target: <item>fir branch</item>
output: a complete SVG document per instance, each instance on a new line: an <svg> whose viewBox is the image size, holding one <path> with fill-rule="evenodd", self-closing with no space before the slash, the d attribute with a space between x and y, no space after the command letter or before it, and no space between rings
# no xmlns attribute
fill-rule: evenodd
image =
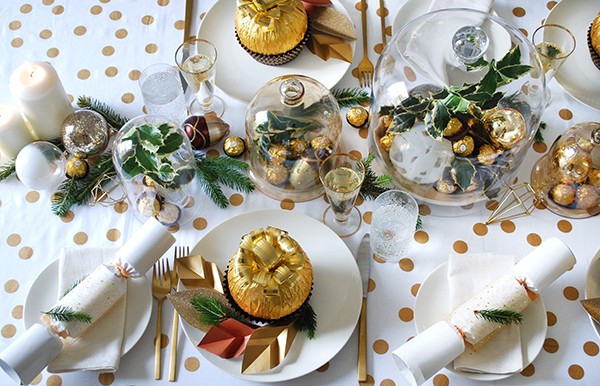
<svg viewBox="0 0 600 386"><path fill-rule="evenodd" d="M361 89L357 88L344 88L340 89L332 89L331 91L333 95L337 100L340 108L351 107L356 105L360 105L368 102L370 98L369 93Z"/></svg>
<svg viewBox="0 0 600 386"><path fill-rule="evenodd" d="M49 316L52 320L62 322L70 322L75 321L85 323L92 323L92 319L90 315L85 312L81 311L75 311L71 308L67 306L55 306L50 310L43 313Z"/></svg>
<svg viewBox="0 0 600 386"><path fill-rule="evenodd" d="M421 215L419 213L418 215L415 230L415 231L419 230L423 228L422 219Z"/></svg>
<svg viewBox="0 0 600 386"><path fill-rule="evenodd" d="M308 339L314 339L316 331L317 324L316 315L310 303L306 303L302 308L301 306L299 317L294 321L294 325L298 331L306 331Z"/></svg>
<svg viewBox="0 0 600 386"><path fill-rule="evenodd" d="M0 168L0 181L2 181L8 178L14 174L16 169L15 168L15 161L13 160L7 163L3 164Z"/></svg>
<svg viewBox="0 0 600 386"><path fill-rule="evenodd" d="M547 126L545 122L541 122L535 134L534 141L535 143L539 143L544 142L544 138L542 132L542 131L546 129L546 125Z"/></svg>
<svg viewBox="0 0 600 386"><path fill-rule="evenodd" d="M65 291L62 296L63 297L67 295L70 292L85 279L88 275L83 275L83 276L73 282Z"/></svg>
<svg viewBox="0 0 600 386"><path fill-rule="evenodd" d="M385 175L381 176L377 176L370 166L375 157L373 154L369 154L367 158L362 161L365 168L365 176L360 190L360 194L367 199L374 199L380 194L388 190L389 189L385 187L392 182L392 177Z"/></svg>
<svg viewBox="0 0 600 386"><path fill-rule="evenodd" d="M219 301L211 297L197 296L192 298L190 302L193 308L200 313L200 320L207 325L217 325L230 317L239 321L243 321L241 315L232 309L222 305Z"/></svg>
<svg viewBox="0 0 600 386"><path fill-rule="evenodd" d="M510 325L512 324L521 325L523 321L523 316L521 313L509 310L503 309L487 309L483 310L474 310L475 315L489 322L496 323L503 325Z"/></svg>
<svg viewBox="0 0 600 386"><path fill-rule="evenodd" d="M103 116L109 125L118 130L129 120L125 117L119 114L113 109L107 105L91 97L85 96L79 96L77 103L78 107L85 109L91 110L96 112Z"/></svg>

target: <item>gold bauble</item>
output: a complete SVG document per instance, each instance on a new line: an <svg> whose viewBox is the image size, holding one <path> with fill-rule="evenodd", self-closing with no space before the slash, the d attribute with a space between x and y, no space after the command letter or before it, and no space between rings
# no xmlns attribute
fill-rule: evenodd
<svg viewBox="0 0 600 386"><path fill-rule="evenodd" d="M520 112L514 109L508 108L503 108L491 114L485 122L485 127L487 128L488 134L493 144L504 149L510 149L516 146L521 140L525 138L527 129L525 120Z"/></svg>
<svg viewBox="0 0 600 386"><path fill-rule="evenodd" d="M600 169L591 169L591 170L588 175L588 183L593 186L598 187L600 187Z"/></svg>
<svg viewBox="0 0 600 386"><path fill-rule="evenodd" d="M576 193L576 204L577 208L587 210L591 208L596 207L600 204L600 188L587 184L582 184L577 188Z"/></svg>
<svg viewBox="0 0 600 386"><path fill-rule="evenodd" d="M268 150L270 157L270 162L274 164L280 164L282 163L291 156L291 152L286 146L279 144L269 146Z"/></svg>
<svg viewBox="0 0 600 386"><path fill-rule="evenodd" d="M550 190L549 195L552 200L556 203L563 206L570 206L575 200L575 189L570 185L561 183L555 186Z"/></svg>
<svg viewBox="0 0 600 386"><path fill-rule="evenodd" d="M467 135L459 140L452 143L453 152L458 155L463 156L469 156L473 152L474 148L474 141L472 137Z"/></svg>
<svg viewBox="0 0 600 386"><path fill-rule="evenodd" d="M245 152L246 148L245 141L241 138L237 136L233 136L226 138L223 144L223 149L226 155L233 157L239 157Z"/></svg>
<svg viewBox="0 0 600 386"><path fill-rule="evenodd" d="M452 137L459 134L463 131L463 124L458 118L452 117L446 126L444 130L443 135L445 137Z"/></svg>
<svg viewBox="0 0 600 386"><path fill-rule="evenodd" d="M365 126L368 122L369 118L369 114L367 110L363 107L359 106L356 106L349 109L346 114L346 120L352 127L357 128L361 128Z"/></svg>
<svg viewBox="0 0 600 386"><path fill-rule="evenodd" d="M291 149L293 159L294 158L296 158L300 156L307 150L308 146L307 142L304 139L297 138L290 140L290 142L289 146Z"/></svg>
<svg viewBox="0 0 600 386"><path fill-rule="evenodd" d="M282 185L287 181L288 177L288 171L286 167L281 164L272 164L267 168L266 177L267 181L273 185L277 186Z"/></svg>
<svg viewBox="0 0 600 386"><path fill-rule="evenodd" d="M557 148L552 155L551 162L552 167L558 171L561 181L568 184L575 183L580 183L586 180L592 168L592 162L590 153L581 150L573 140L564 143Z"/></svg>
<svg viewBox="0 0 600 386"><path fill-rule="evenodd" d="M490 145L486 144L480 146L477 158L480 163L484 165L492 165L495 160L502 152L501 150L497 149Z"/></svg>
<svg viewBox="0 0 600 386"><path fill-rule="evenodd" d="M66 173L67 177L77 179L81 179L88 175L89 170L89 166L87 162L80 158L75 158L70 159L67 163L66 168Z"/></svg>

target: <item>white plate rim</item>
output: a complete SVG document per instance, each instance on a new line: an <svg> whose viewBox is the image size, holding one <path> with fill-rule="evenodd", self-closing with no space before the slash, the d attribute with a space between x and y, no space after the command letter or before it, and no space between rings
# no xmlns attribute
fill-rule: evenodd
<svg viewBox="0 0 600 386"><path fill-rule="evenodd" d="M600 297L600 248L595 255L591 260L586 273L585 294L585 299ZM588 317L597 336L600 338L600 326L588 313Z"/></svg>
<svg viewBox="0 0 600 386"><path fill-rule="evenodd" d="M448 263L446 262L435 268L425 279L421 285L415 299L414 312L414 321L417 332L419 333L442 319L451 311L447 299L448 290L447 273ZM532 303L523 311L524 321L520 328L524 359L524 367L528 366L536 358L543 346L547 331L547 318L545 305L541 296L536 301ZM464 372L455 370L448 364L447 369L455 374L478 381L493 381L507 378L515 374L484 374ZM434 314L428 318L425 312ZM435 306L431 303L437 299Z"/></svg>
<svg viewBox="0 0 600 386"><path fill-rule="evenodd" d="M575 50L556 73L554 78L568 94L580 102L593 108L600 109L600 69L596 68L591 59L587 43L587 31L592 21L594 15L600 12L600 3L594 0L560 0L552 9L546 19L546 23L560 24L566 27L574 34L576 41ZM579 18L575 15L584 15L590 20Z"/></svg>
<svg viewBox="0 0 600 386"><path fill-rule="evenodd" d="M302 332L298 334L287 357L282 364L269 372L245 375L241 373L241 358L231 360L223 359L205 350L197 349L204 358L223 371L235 377L250 381L263 382L276 382L294 379L314 371L332 359L344 346L352 335L359 317L362 294L362 287L359 270L353 255L343 241L332 231L322 223L307 215L279 210L260 210L243 214L231 218L218 225L205 235L192 250L192 254L202 254L206 259L217 263L223 272L230 257L238 247L240 238L246 233L260 227L272 226L287 230L292 237L296 239L307 253L313 266L314 276L313 292L310 301L317 314L317 332L314 340L308 340ZM196 347L204 334L182 320L182 328L189 341ZM220 242L220 233L233 229L245 229L244 233L240 234L229 232L229 246L236 246L231 250L227 250L227 242L214 243L213 239ZM346 274L344 285L340 286L334 275ZM221 259L215 258L214 253L224 254ZM329 251L322 257L324 247ZM327 239L327 245L318 244Z"/></svg>
<svg viewBox="0 0 600 386"><path fill-rule="evenodd" d="M216 12L223 12L222 8L230 5L231 11L226 12L226 15L235 15L235 0L217 0L206 13L199 26L197 36L211 41L217 48L218 53L227 50L227 57L218 57L215 83L218 88L230 97L239 101L246 103L250 102L256 92L270 80L283 75L296 74L308 76L317 80L329 89L333 88L344 76L353 63L335 59L324 61L304 48L298 57L288 63L278 66L270 66L261 64L254 60L238 43L235 37L235 29L233 21L229 27L221 18L217 18L221 29L210 32L210 26ZM348 18L356 30L350 14L340 0L332 0L333 6ZM352 48L353 59L356 54L356 41L348 41ZM225 71L229 67L232 71ZM235 79L241 80L237 83ZM223 28L228 28L224 32ZM226 49L222 48L224 44Z"/></svg>
<svg viewBox="0 0 600 386"><path fill-rule="evenodd" d="M150 320L152 312L152 298L150 285L148 280L145 276L140 278L135 278L129 279L126 301L127 304L124 337L121 356L129 352L140 339L144 333ZM40 313L49 309L57 302L56 297L58 290L58 282L59 258L50 263L37 275L32 284L26 297L23 312L23 322L26 329L39 321Z"/></svg>

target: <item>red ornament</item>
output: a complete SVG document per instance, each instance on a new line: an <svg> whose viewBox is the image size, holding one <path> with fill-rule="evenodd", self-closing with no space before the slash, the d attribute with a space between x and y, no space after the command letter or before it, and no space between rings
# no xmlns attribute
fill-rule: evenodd
<svg viewBox="0 0 600 386"><path fill-rule="evenodd" d="M183 129L190 140L193 148L199 150L206 148L218 142L227 135L229 134L230 126L222 120L214 113L211 112L204 115L205 116L197 115L188 117L183 124Z"/></svg>

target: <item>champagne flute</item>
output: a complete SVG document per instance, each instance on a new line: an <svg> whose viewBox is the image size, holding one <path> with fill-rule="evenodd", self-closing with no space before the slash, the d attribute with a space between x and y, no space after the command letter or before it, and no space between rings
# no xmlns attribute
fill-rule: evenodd
<svg viewBox="0 0 600 386"><path fill-rule="evenodd" d="M341 237L347 237L353 235L359 229L362 222L362 217L360 211L354 205L364 179L365 173L365 169L362 161L349 154L333 154L322 162L319 168L319 177L325 189L326 195L330 204L323 213L322 221Z"/></svg>
<svg viewBox="0 0 600 386"><path fill-rule="evenodd" d="M215 46L207 40L195 38L191 38L179 46L176 52L175 57L177 65L183 76L190 87L194 92L196 96L190 107L192 114L199 114L203 115L209 112L215 112L220 118L224 111L224 102L219 97L214 95L214 91L216 71L217 51ZM199 107L194 106L198 103Z"/></svg>
<svg viewBox="0 0 600 386"><path fill-rule="evenodd" d="M554 76L564 62L575 50L576 42L574 35L566 28L557 24L544 24L536 29L532 37L533 44L535 45L538 56L542 64L542 68L546 79L546 107L551 103L551 95L548 87L548 83Z"/></svg>

